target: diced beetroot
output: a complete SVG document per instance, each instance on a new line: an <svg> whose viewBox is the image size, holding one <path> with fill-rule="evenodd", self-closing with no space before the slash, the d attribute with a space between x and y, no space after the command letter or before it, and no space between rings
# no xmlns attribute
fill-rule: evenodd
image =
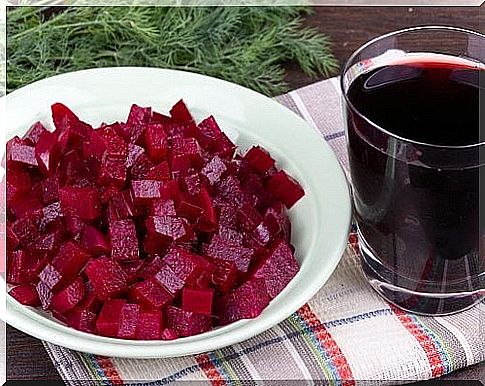
<svg viewBox="0 0 485 386"><path fill-rule="evenodd" d="M214 259L215 261L216 270L212 276L212 282L220 292L224 293L228 292L236 286L238 275L238 271L237 266L234 261L231 261L219 259Z"/></svg>
<svg viewBox="0 0 485 386"><path fill-rule="evenodd" d="M96 321L96 331L101 335L111 337L117 337L119 332L120 320L121 315L126 304L126 300L116 299L109 299L105 301Z"/></svg>
<svg viewBox="0 0 485 386"><path fill-rule="evenodd" d="M162 286L154 278L150 278L142 282L136 284L130 288L129 294L129 298L139 304L148 309L152 310L156 310L162 308L166 304L173 300L173 296Z"/></svg>
<svg viewBox="0 0 485 386"><path fill-rule="evenodd" d="M241 228L246 231L251 231L257 227L261 223L263 219L259 213L254 207L247 204L243 204L239 209L237 215L238 222Z"/></svg>
<svg viewBox="0 0 485 386"><path fill-rule="evenodd" d="M39 229L44 232L51 224L56 223L60 224L61 219L63 216L62 209L59 202L55 202L48 205L41 210L42 216L39 222Z"/></svg>
<svg viewBox="0 0 485 386"><path fill-rule="evenodd" d="M215 233L212 238L210 243L206 247L204 251L207 255L211 257L235 262L239 270L243 272L247 272L252 257L254 252L253 250L229 241L222 238Z"/></svg>
<svg viewBox="0 0 485 386"><path fill-rule="evenodd" d="M87 251L83 249L80 245L72 241L68 241L62 245L57 255L53 258L52 262L52 266L59 272L64 276L71 278L75 278L79 274L86 264L91 257Z"/></svg>
<svg viewBox="0 0 485 386"><path fill-rule="evenodd" d="M27 199L17 201L11 204L10 207L16 217L16 218L20 218L29 212L33 212L44 209L40 201L37 198L33 197L31 198L25 198Z"/></svg>
<svg viewBox="0 0 485 386"><path fill-rule="evenodd" d="M178 335L183 337L195 335L210 330L212 327L212 321L211 317L206 315L185 311L177 307L172 306L168 306L166 310L167 323L168 327L176 331Z"/></svg>
<svg viewBox="0 0 485 386"><path fill-rule="evenodd" d="M168 139L162 124L150 124L146 126L145 135L146 146L148 154L150 158L153 162L158 162L162 161L165 157L167 153L168 149Z"/></svg>
<svg viewBox="0 0 485 386"><path fill-rule="evenodd" d="M68 140L72 137L77 138L89 139L90 132L92 131L92 127L88 124L79 120L79 119L71 110L61 103L56 103L51 106L53 122L56 128L56 133L59 137L59 141L67 144Z"/></svg>
<svg viewBox="0 0 485 386"><path fill-rule="evenodd" d="M274 160L266 150L258 146L255 146L248 150L248 151L243 158L250 168L260 173L264 173L274 166L275 162Z"/></svg>
<svg viewBox="0 0 485 386"><path fill-rule="evenodd" d="M168 161L172 178L174 180L179 178L179 177L188 175L190 171L191 165L190 158L185 155L177 155L169 154Z"/></svg>
<svg viewBox="0 0 485 386"><path fill-rule="evenodd" d="M101 197L101 202L104 204L108 203L110 200L120 192L119 188L114 186L109 186L107 187L103 187L100 189Z"/></svg>
<svg viewBox="0 0 485 386"><path fill-rule="evenodd" d="M179 178L179 181L183 190L191 195L197 195L200 191L202 187L202 182L200 177L198 173L197 173L192 174L187 176L183 176Z"/></svg>
<svg viewBox="0 0 485 386"><path fill-rule="evenodd" d="M60 154L58 146L56 134L46 131L40 136L40 137L35 147L35 154L38 165L41 172L48 176L49 175L53 174L56 168L59 161Z"/></svg>
<svg viewBox="0 0 485 386"><path fill-rule="evenodd" d="M163 320L161 311L143 311L139 313L138 318L136 330L135 337L140 340L156 340L161 339L162 335L163 325Z"/></svg>
<svg viewBox="0 0 485 386"><path fill-rule="evenodd" d="M177 214L175 209L175 205L173 200L169 199L158 199L160 200L155 200L151 203L150 208L150 215L155 216L171 216L175 217Z"/></svg>
<svg viewBox="0 0 485 386"><path fill-rule="evenodd" d="M299 266L289 245L283 240L277 240L269 253L256 269L253 275L255 277L264 280L268 294L272 298L276 297L286 286L296 274L299 270Z"/></svg>
<svg viewBox="0 0 485 386"><path fill-rule="evenodd" d="M99 191L94 188L70 187L65 187L59 190L59 197L62 208L65 213L69 213L79 217L80 218L89 220L93 220L101 215L101 201Z"/></svg>
<svg viewBox="0 0 485 386"><path fill-rule="evenodd" d="M64 216L64 221L66 228L73 238L77 240L86 225L86 224L83 220L76 216L68 213Z"/></svg>
<svg viewBox="0 0 485 386"><path fill-rule="evenodd" d="M219 227L236 228L237 226L237 217L238 207L235 203L229 202L225 202L219 206L218 210L219 214Z"/></svg>
<svg viewBox="0 0 485 386"><path fill-rule="evenodd" d="M91 287L92 287L91 283L89 281L85 283L86 285L86 293L85 297L81 302L78 307L85 309L97 314L100 309L102 305L102 303L93 291Z"/></svg>
<svg viewBox="0 0 485 386"><path fill-rule="evenodd" d="M138 240L135 225L133 220L128 219L124 220L111 221L109 227L109 234L111 242L112 253L111 254L113 260L120 261L130 261L139 259L139 253Z"/></svg>
<svg viewBox="0 0 485 386"><path fill-rule="evenodd" d="M178 333L174 330L170 328L166 328L162 331L161 338L163 340L173 340L179 338L179 337Z"/></svg>
<svg viewBox="0 0 485 386"><path fill-rule="evenodd" d="M28 166L38 166L37 160L35 156L35 148L22 142L13 142L9 147L7 155L7 160Z"/></svg>
<svg viewBox="0 0 485 386"><path fill-rule="evenodd" d="M155 165L149 159L146 154L141 154L136 160L132 167L131 167L129 175L130 175L131 179L135 180L139 180L148 179L148 175Z"/></svg>
<svg viewBox="0 0 485 386"><path fill-rule="evenodd" d="M44 268L39 274L40 282L44 283L45 287L49 289L53 292L59 290L66 281L66 277L62 275L60 271L51 264L47 264ZM41 295L39 292L39 296Z"/></svg>
<svg viewBox="0 0 485 386"><path fill-rule="evenodd" d="M43 133L47 132L47 130L40 121L38 121L31 126L23 137L22 139L28 144L34 147Z"/></svg>
<svg viewBox="0 0 485 386"><path fill-rule="evenodd" d="M101 257L94 260L90 260L86 266L85 271L86 274L93 287L93 289L98 298L103 301L122 292L127 289L127 281L126 276L122 268L115 262L105 257Z"/></svg>
<svg viewBox="0 0 485 386"><path fill-rule="evenodd" d="M205 176L211 185L216 184L220 182L222 177L226 174L227 170L227 166L219 156L215 155L201 170L201 174Z"/></svg>
<svg viewBox="0 0 485 386"><path fill-rule="evenodd" d="M13 170L8 170L6 180L6 195L7 205L10 205L15 202L25 194L31 190L31 180L28 174L24 172Z"/></svg>
<svg viewBox="0 0 485 386"><path fill-rule="evenodd" d="M182 310L200 314L211 315L212 313L212 306L214 295L214 289L193 289L185 287L182 292Z"/></svg>
<svg viewBox="0 0 485 386"><path fill-rule="evenodd" d="M147 279L153 277L163 266L165 264L163 260L159 255L155 255L151 260L147 262L145 266L140 270L139 274L140 278Z"/></svg>
<svg viewBox="0 0 485 386"><path fill-rule="evenodd" d="M134 339L135 337L138 323L140 308L139 304L125 304L122 309L120 315L117 337L127 339Z"/></svg>
<svg viewBox="0 0 485 386"><path fill-rule="evenodd" d="M131 181L131 190L133 199L136 204L149 204L152 200L161 198L161 191L163 184L161 181L151 180L143 180L139 181Z"/></svg>
<svg viewBox="0 0 485 386"><path fill-rule="evenodd" d="M184 101L181 99L171 108L170 113L171 116L173 120L183 123L193 123L194 121Z"/></svg>
<svg viewBox="0 0 485 386"><path fill-rule="evenodd" d="M219 226L218 235L223 239L235 244L242 245L243 243L244 235L240 232L228 227Z"/></svg>
<svg viewBox="0 0 485 386"><path fill-rule="evenodd" d="M31 284L26 284L18 286L12 288L8 293L20 303L24 305L36 307L41 305L40 300L35 286Z"/></svg>
<svg viewBox="0 0 485 386"><path fill-rule="evenodd" d="M48 205L54 202L59 201L59 184L57 179L54 175L54 177L50 177L35 184L32 188L34 194L44 205Z"/></svg>
<svg viewBox="0 0 485 386"><path fill-rule="evenodd" d="M7 249L12 251L15 250L20 243L20 241L18 237L12 228L10 224L8 224L6 229Z"/></svg>
<svg viewBox="0 0 485 386"><path fill-rule="evenodd" d="M270 233L271 235L271 239L275 239L277 235L281 235L286 241L290 241L291 231L291 225L285 209L282 204L276 204L266 210L264 217L264 224Z"/></svg>
<svg viewBox="0 0 485 386"><path fill-rule="evenodd" d="M85 286L82 278L79 277L69 285L61 290L55 293L52 297L50 307L54 310L62 314L76 306L83 298L85 294Z"/></svg>
<svg viewBox="0 0 485 386"><path fill-rule="evenodd" d="M304 196L304 191L298 182L281 170L271 176L268 180L268 187L271 192L277 199L281 201L285 204L287 208L291 208L296 202Z"/></svg>
<svg viewBox="0 0 485 386"><path fill-rule="evenodd" d="M151 247L162 250L166 248L174 241L190 241L194 236L193 231L186 221L180 218L167 216L149 216L146 221L146 225L148 233L147 238L152 243ZM149 253L156 253L157 251L150 248Z"/></svg>
<svg viewBox="0 0 485 386"><path fill-rule="evenodd" d="M139 277L139 273L144 266L144 261L142 260L134 260L136 261L131 261L121 262L120 265L123 269L126 275L127 281L130 285L131 284L137 281Z"/></svg>
<svg viewBox="0 0 485 386"><path fill-rule="evenodd" d="M19 239L22 246L27 246L35 240L40 234L38 225L41 219L42 215L40 211L36 211L34 212L30 212L26 214L21 218L15 221L12 225L12 229Z"/></svg>
<svg viewBox="0 0 485 386"><path fill-rule="evenodd" d="M136 207L131 190L125 190L114 195L109 202L108 214L110 219L118 220L131 218L140 214L139 208Z"/></svg>
<svg viewBox="0 0 485 386"><path fill-rule="evenodd" d="M134 103L131 107L130 111L126 125L127 137L131 143L134 143L141 138L143 132L146 125L149 124L152 118L152 109L149 107L141 107L135 104Z"/></svg>
<svg viewBox="0 0 485 386"><path fill-rule="evenodd" d="M13 284L20 284L32 282L34 279L35 275L32 271L32 267L35 262L33 258L27 254L28 253L23 250L13 251L7 255L7 282Z"/></svg>
<svg viewBox="0 0 485 386"><path fill-rule="evenodd" d="M236 149L236 145L228 138L226 134L222 132L221 134L216 140L213 146L213 151L217 154L223 158L228 159L232 159L234 155L234 153Z"/></svg>
<svg viewBox="0 0 485 386"><path fill-rule="evenodd" d="M258 245L262 247L266 246L272 240L274 236L273 235L266 224L262 221L253 231L251 237L257 244Z"/></svg>
<svg viewBox="0 0 485 386"><path fill-rule="evenodd" d="M143 147L130 143L128 146L128 154L125 162L125 166L127 169L132 167L132 166L136 164L137 160L144 154L145 154L145 151Z"/></svg>
<svg viewBox="0 0 485 386"><path fill-rule="evenodd" d="M109 253L111 249L110 242L102 232L94 226L90 225L83 228L81 240L84 247L91 255L97 256Z"/></svg>
<svg viewBox="0 0 485 386"><path fill-rule="evenodd" d="M169 122L171 119L171 118L163 114L153 111L152 114L151 123L161 124Z"/></svg>
<svg viewBox="0 0 485 386"><path fill-rule="evenodd" d="M64 236L64 231L61 229L56 229L51 232L46 234L40 235L32 244L29 249L32 253L45 253L51 257L57 254L59 250L63 240Z"/></svg>
<svg viewBox="0 0 485 386"><path fill-rule="evenodd" d="M201 188L198 197L199 202L202 208L202 214L198 220L196 225L198 230L205 232L212 232L216 230L218 224L217 215L211 198L208 192L205 188Z"/></svg>
<svg viewBox="0 0 485 386"><path fill-rule="evenodd" d="M91 158L97 161L97 162L101 162L106 150L106 143L101 130L93 130L89 135L89 140L83 142L82 154L85 159Z"/></svg>
<svg viewBox="0 0 485 386"><path fill-rule="evenodd" d="M199 202L198 197L191 195L187 193L180 194L179 202L177 206L177 214L185 218L191 222L195 222L199 219L203 212L202 204Z"/></svg>
<svg viewBox="0 0 485 386"><path fill-rule="evenodd" d="M205 119L197 125L196 137L201 146L208 150L215 143L216 139L221 136L222 132L215 119L213 116L209 116L209 117Z"/></svg>
<svg viewBox="0 0 485 386"><path fill-rule="evenodd" d="M52 291L43 281L39 281L36 286L36 290L42 307L42 309L46 310L49 309L53 295Z"/></svg>
<svg viewBox="0 0 485 386"><path fill-rule="evenodd" d="M251 319L259 316L264 309L269 304L270 298L266 290L264 279L254 278L243 284L234 291L216 299L215 307L216 313L219 318L219 325L226 325L241 319Z"/></svg>
<svg viewBox="0 0 485 386"><path fill-rule="evenodd" d="M87 309L79 307L75 307L66 314L67 324L71 327L79 331L90 333L95 333L96 328L96 324L97 314Z"/></svg>
<svg viewBox="0 0 485 386"><path fill-rule="evenodd" d="M239 181L236 177L230 175L223 180L218 186L218 190L220 197L227 201L239 204L241 203L244 194Z"/></svg>
<svg viewBox="0 0 485 386"><path fill-rule="evenodd" d="M175 273L180 279L186 283L191 285L195 284L204 273L208 266L208 261L201 256L178 247L172 247L165 257L164 261Z"/></svg>
<svg viewBox="0 0 485 386"><path fill-rule="evenodd" d="M98 183L105 186L114 186L120 188L124 185L127 177L127 173L125 165L126 161L105 157L102 162L100 172L98 179Z"/></svg>
<svg viewBox="0 0 485 386"><path fill-rule="evenodd" d="M156 281L166 289L171 295L175 297L178 293L184 286L184 281L178 277L176 273L168 265L164 265L158 272L154 277Z"/></svg>
<svg viewBox="0 0 485 386"><path fill-rule="evenodd" d="M170 170L168 163L164 161L159 164L155 166L150 169L146 176L146 178L150 180L165 181L169 181L171 177Z"/></svg>
<svg viewBox="0 0 485 386"><path fill-rule="evenodd" d="M174 138L172 141L172 150L175 155L182 155L186 157L190 160L192 166L200 166L203 161L202 152L196 139L194 138L186 138L182 137L180 138Z"/></svg>

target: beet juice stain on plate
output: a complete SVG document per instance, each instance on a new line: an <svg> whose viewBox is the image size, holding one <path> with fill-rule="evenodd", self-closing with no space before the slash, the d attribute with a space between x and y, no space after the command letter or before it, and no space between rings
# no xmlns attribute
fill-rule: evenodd
<svg viewBox="0 0 485 386"><path fill-rule="evenodd" d="M483 242L485 230L480 202L480 186L485 168L483 160L484 138L480 136L479 107L480 88L479 81L485 74L483 65L474 60L456 57L455 54L411 52L397 51L366 62L367 68L350 81L346 90L349 154L354 192L355 213L358 225L364 272L376 290L389 300L405 309L424 314L445 314L461 310L477 302L484 295ZM434 29L397 32L397 45L402 34L432 34ZM472 34L472 38L485 42L483 36ZM442 33L466 33L451 29ZM372 43L362 50L372 50Z"/></svg>

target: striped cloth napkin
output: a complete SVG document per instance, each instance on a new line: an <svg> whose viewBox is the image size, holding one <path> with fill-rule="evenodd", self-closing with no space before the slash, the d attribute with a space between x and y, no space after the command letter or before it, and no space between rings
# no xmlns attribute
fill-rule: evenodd
<svg viewBox="0 0 485 386"><path fill-rule="evenodd" d="M319 381L329 380L328 384L343 385L355 385L374 380L380 385L402 383L433 378L485 360L484 324L479 321L485 319L485 302L460 314L443 317L425 317L412 315L395 308L374 293L361 274L355 240L355 234L351 234L348 247L338 267L330 279L314 298L279 325L251 339L236 345L200 355L169 359L154 359L140 360L101 357L74 351L44 343L55 366L69 385L84 385L88 384L153 386L169 384L178 381L197 381L202 384L223 385L241 384L245 381L271 381L275 384L294 384L296 380ZM337 77L299 89L276 99L307 120L316 130L322 134L339 157L344 168L348 174L344 129Z"/></svg>

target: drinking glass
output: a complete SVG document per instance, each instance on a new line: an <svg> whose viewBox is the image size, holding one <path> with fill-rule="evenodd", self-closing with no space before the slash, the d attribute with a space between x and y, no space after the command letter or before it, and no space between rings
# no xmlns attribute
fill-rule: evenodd
<svg viewBox="0 0 485 386"><path fill-rule="evenodd" d="M349 97L349 88L359 76L386 65L426 60L439 62L445 58L447 63L472 63L480 74L480 111L485 111L484 91L485 35L457 28L431 26L412 28L391 33L374 39L357 50L345 64L341 79L346 125L355 219L357 227L363 272L374 289L390 302L403 309L420 314L437 315L454 313L472 306L485 296L485 272L484 268L485 234L485 132L483 120L477 119L478 140L472 144L452 145L418 141L401 133L397 136L391 127L380 127L354 105ZM467 130L457 126L455 130ZM405 114L413 114L412 109ZM399 100L399 95L392 96Z"/></svg>

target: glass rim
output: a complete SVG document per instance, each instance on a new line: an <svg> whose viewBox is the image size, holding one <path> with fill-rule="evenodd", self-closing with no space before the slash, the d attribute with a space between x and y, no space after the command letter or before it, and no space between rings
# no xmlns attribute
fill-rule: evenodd
<svg viewBox="0 0 485 386"><path fill-rule="evenodd" d="M439 149L450 149L454 150L465 149L471 149L476 147L485 146L485 140L476 143L465 145L441 145L418 141L397 135L387 130L371 120L358 110L351 102L346 92L344 83L345 75L351 67L351 64L360 53L373 44L387 38L409 32L422 31L446 31L457 32L476 36L485 40L485 34L463 28L451 26L431 25L427 25L425 26L419 26L411 27L390 32L379 36L368 41L355 50L346 61L341 72L340 79L340 88L346 105L363 120L381 132L399 141L406 142L415 145L424 146Z"/></svg>

